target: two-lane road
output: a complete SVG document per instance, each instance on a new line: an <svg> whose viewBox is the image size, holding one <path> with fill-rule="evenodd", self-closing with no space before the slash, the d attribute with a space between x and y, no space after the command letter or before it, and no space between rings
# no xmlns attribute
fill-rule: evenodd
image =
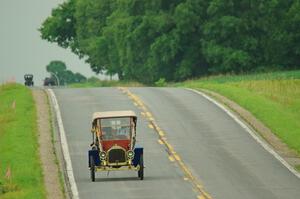
<svg viewBox="0 0 300 199"><path fill-rule="evenodd" d="M95 88L91 89L58 89L54 90L60 107L69 147L75 179L78 189L80 198L180 198L196 198L200 195L185 176L181 169L176 163L169 160L165 147L158 142L158 135L153 129L149 128L146 118L141 115L141 110L135 106L131 100L117 88ZM215 199L295 199L300 198L300 179L295 176L268 152L264 149L240 126L222 110L201 96L191 91L172 88L131 88L131 92L138 96L152 113L158 125L165 133L168 141L179 155L192 173L202 184L205 190ZM90 123L92 113L96 111L106 111L110 110L133 110L139 115L137 135L138 143L145 148L145 181L138 180L135 172L128 171L104 173L97 173L96 182L92 183L89 178L89 172L87 166L87 151L91 142Z"/></svg>

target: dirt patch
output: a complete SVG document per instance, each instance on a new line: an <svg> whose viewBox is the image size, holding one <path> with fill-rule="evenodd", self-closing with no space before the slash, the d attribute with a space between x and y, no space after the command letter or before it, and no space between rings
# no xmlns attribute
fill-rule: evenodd
<svg viewBox="0 0 300 199"><path fill-rule="evenodd" d="M38 123L39 141L39 145L40 157L42 165L44 180L45 185L48 199L63 199L64 195L60 186L59 175L59 170L57 164L55 163L56 159L52 142L51 130L50 121L49 107L48 106L46 93L42 90L33 90L33 94L37 109Z"/></svg>
<svg viewBox="0 0 300 199"><path fill-rule="evenodd" d="M267 127L260 121L256 119L254 115L245 109L240 106L236 103L221 95L212 91L201 89L201 91L207 94L223 104L227 107L232 110L241 118L255 130L260 136L264 138L267 143L272 146L273 149L284 159L291 165L294 167L296 167L300 165L300 157L298 153L294 150L291 149L284 143Z"/></svg>

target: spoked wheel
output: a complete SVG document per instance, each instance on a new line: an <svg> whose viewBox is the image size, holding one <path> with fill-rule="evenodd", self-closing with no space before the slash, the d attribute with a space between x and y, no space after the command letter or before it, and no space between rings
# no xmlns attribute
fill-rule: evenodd
<svg viewBox="0 0 300 199"><path fill-rule="evenodd" d="M90 158L90 176L93 183L95 180L95 164L93 156L90 156L89 160Z"/></svg>
<svg viewBox="0 0 300 199"><path fill-rule="evenodd" d="M140 156L140 160L139 164L140 168L138 172L138 176L140 179L141 180L145 179L144 178L144 166L143 155Z"/></svg>

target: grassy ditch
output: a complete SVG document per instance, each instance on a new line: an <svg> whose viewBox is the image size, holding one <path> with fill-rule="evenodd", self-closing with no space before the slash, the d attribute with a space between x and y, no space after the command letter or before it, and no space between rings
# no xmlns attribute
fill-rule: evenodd
<svg viewBox="0 0 300 199"><path fill-rule="evenodd" d="M300 173L300 165L297 165L296 168Z"/></svg>
<svg viewBox="0 0 300 199"><path fill-rule="evenodd" d="M204 78L196 80L192 80L176 84L174 85L198 89L206 89L214 91L234 101L249 111L267 126L284 142L291 148L300 153L300 75L300 71L290 71L288 72L279 72L255 75L225 76L219 76Z"/></svg>
<svg viewBox="0 0 300 199"><path fill-rule="evenodd" d="M36 198L45 198L45 189L43 181L42 171L39 158L37 137L36 110L34 103L33 98L29 89L23 86L16 84L8 84L4 85L0 85L0 199L13 198L23 198L27 199Z"/></svg>

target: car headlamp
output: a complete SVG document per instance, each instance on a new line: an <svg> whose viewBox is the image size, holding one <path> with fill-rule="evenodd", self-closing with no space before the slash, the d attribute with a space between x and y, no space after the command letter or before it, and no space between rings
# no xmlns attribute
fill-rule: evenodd
<svg viewBox="0 0 300 199"><path fill-rule="evenodd" d="M107 159L106 158L106 153L103 151L101 152L100 152L99 156L100 154L100 159L103 160Z"/></svg>
<svg viewBox="0 0 300 199"><path fill-rule="evenodd" d="M133 159L134 157L134 152L131 150L130 149L127 153L128 160L129 159Z"/></svg>

